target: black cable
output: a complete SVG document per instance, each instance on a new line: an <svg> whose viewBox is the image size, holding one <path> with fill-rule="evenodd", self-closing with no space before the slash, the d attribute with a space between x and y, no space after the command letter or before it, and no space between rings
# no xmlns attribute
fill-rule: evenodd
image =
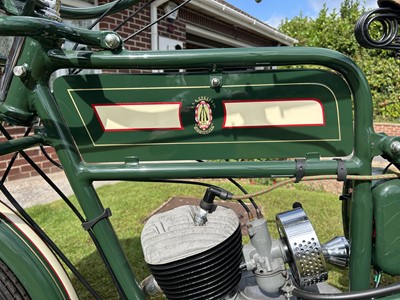
<svg viewBox="0 0 400 300"><path fill-rule="evenodd" d="M145 3L129 16L127 17L118 25L113 29L112 30L112 31L116 31L121 28L124 24L130 20L138 14L143 10L149 6L149 5L155 1L156 0L150 0Z"/></svg>
<svg viewBox="0 0 400 300"><path fill-rule="evenodd" d="M112 31L116 31L120 28L127 22L139 13L149 5L155 1L156 0L150 0L147 2L139 8L139 9L129 16L113 29ZM88 28L89 30L93 28L109 11L110 10L119 2L122 1L120 0L118 2L116 1L114 5L111 7L101 16L92 24ZM81 69L71 69L70 71L69 69L69 74L77 75L78 74L83 70ZM76 43L73 48L73 50L76 50L79 44L77 43Z"/></svg>
<svg viewBox="0 0 400 300"><path fill-rule="evenodd" d="M111 6L87 28L90 30L100 22L108 13L111 9L112 9L118 4L124 0L117 0L119 1L115 1L113 5ZM81 69L69 69L69 74L73 74L74 75L78 74L83 70ZM75 43L75 44L72 49L72 50L76 50L78 48L79 44L80 43Z"/></svg>
<svg viewBox="0 0 400 300"><path fill-rule="evenodd" d="M382 174L386 174L386 173L390 167L391 166L393 165L393 162L390 162L385 168L382 173Z"/></svg>
<svg viewBox="0 0 400 300"><path fill-rule="evenodd" d="M142 32L147 29L151 27L181 8L182 7L191 1L192 0L186 0L186 1L180 4L169 12L165 14L153 22L145 26L136 32L124 39L123 42L125 42L129 40ZM128 17L128 18L121 22L121 24L116 27L113 31L115 31L120 28L120 27L143 9L156 0L150 0L150 1L146 3L141 7L137 10L139 11L133 13L133 15ZM108 12L110 10L118 3L124 0L119 0L111 7L90 26L89 29L92 29ZM69 69L69 74L77 75L78 74L83 70L81 69L71 69L70 71ZM73 48L72 50L76 50L79 44L77 43L76 43Z"/></svg>
<svg viewBox="0 0 400 300"><path fill-rule="evenodd" d="M187 0L177 6L169 12L166 14L165 14L156 20L149 24L145 26L136 32L129 36L123 40L125 42L139 34L145 30L151 27L155 24L167 17L185 5L191 1L192 0Z"/></svg>
<svg viewBox="0 0 400 300"><path fill-rule="evenodd" d="M291 293L298 298L304 299L315 300L356 300L376 298L382 297L394 294L400 292L400 283L387 286L378 288L361 291L357 291L340 293L325 293L323 294L310 292L306 291L296 288Z"/></svg>
<svg viewBox="0 0 400 300"><path fill-rule="evenodd" d="M89 30L93 29L103 18L107 15L109 11L115 7L121 2L124 0L117 0L119 1L115 1L113 5L111 6L101 15L88 27Z"/></svg>
<svg viewBox="0 0 400 300"><path fill-rule="evenodd" d="M9 172L10 172L12 167L13 167L14 163L17 158L18 154L18 152L15 152L13 156L9 162L9 163L1 179L1 182L4 183L8 176ZM32 129L32 127L27 128L27 129L24 134L24 137L28 136ZM4 128L2 124L0 124L0 126L2 126Z"/></svg>
<svg viewBox="0 0 400 300"><path fill-rule="evenodd" d="M262 217L262 215L261 211L256 203L252 197L249 198L249 199L255 210L258 218ZM235 180L232 178L226 178L244 193L244 194L248 194L247 190Z"/></svg>
<svg viewBox="0 0 400 300"><path fill-rule="evenodd" d="M40 148L43 154L51 163L57 167L62 170L63 169L62 165L57 162L51 158L47 151L46 150L43 145L40 145Z"/></svg>
<svg viewBox="0 0 400 300"><path fill-rule="evenodd" d="M113 5L111 6L91 24L88 28L89 30L93 29L93 27L97 25L101 20L102 19L108 14L108 12L121 2L124 0L117 0L119 1L115 1ZM75 43L75 44L72 49L72 50L76 50L79 44L80 43Z"/></svg>
<svg viewBox="0 0 400 300"><path fill-rule="evenodd" d="M46 175L43 170L41 170L33 160L22 150L20 150L19 153L32 167L51 187L67 204L73 211L77 216L81 222L84 222L85 220L80 213L72 203L51 179ZM0 126L0 132L5 136L7 140L12 140L13 138L12 137L7 131L1 123Z"/></svg>
<svg viewBox="0 0 400 300"><path fill-rule="evenodd" d="M10 160L8 165L7 166L6 170L5 170L1 179L1 182L4 183L8 176L9 172L10 172L13 165L18 155L18 152L15 152L13 156Z"/></svg>
<svg viewBox="0 0 400 300"><path fill-rule="evenodd" d="M35 170L59 195L62 199L75 214L77 216L81 223L83 223L86 221L75 206L73 204L58 187L54 183L35 163L24 151L20 151L20 153L25 159ZM117 288L119 294L124 300L122 289L116 278L114 273L111 268L109 263L93 232L90 230L88 232L106 267L109 272L114 284Z"/></svg>
<svg viewBox="0 0 400 300"><path fill-rule="evenodd" d="M187 180L169 179L151 179L149 180L144 181L147 182L155 182L168 183L187 184L202 186L207 187L212 187L217 188L219 187L205 182L193 181Z"/></svg>
<svg viewBox="0 0 400 300"><path fill-rule="evenodd" d="M247 190L235 180L232 178L226 178L244 193L244 194L248 194ZM250 197L249 199L255 210L258 218L260 218L262 215L261 211L256 203L253 198ZM195 160L198 162L202 163L205 161L201 160ZM247 209L246 210L247 213L251 213L252 212L248 209ZM247 207L246 205L246 209Z"/></svg>
<svg viewBox="0 0 400 300"><path fill-rule="evenodd" d="M52 240L47 235L40 227L26 212L19 204L4 185L4 184L0 182L0 190L4 195L17 210L20 214L40 237L60 258L68 267L85 287L92 295L96 299L102 299L99 295L79 272L69 260L62 252Z"/></svg>
<svg viewBox="0 0 400 300"><path fill-rule="evenodd" d="M85 221L83 217L80 213L68 198L49 177L45 174L43 170L40 169L37 165L25 152L21 150L19 152L24 158L34 169L53 189L66 203L82 222L84 222Z"/></svg>
<svg viewBox="0 0 400 300"><path fill-rule="evenodd" d="M391 160L389 160L389 163L385 168L382 173L385 174L392 165L396 167L396 169L400 171L400 165L397 163Z"/></svg>
<svg viewBox="0 0 400 300"><path fill-rule="evenodd" d="M148 180L145 182L159 182L168 183L187 184L198 185L200 186L211 187L219 189L220 187L208 183L195 181L182 180L178 180L170 179L172 180L166 179L161 179L157 180L156 179L152 180ZM245 203L241 200L237 200L238 203L245 209L247 214L251 214L251 212L250 210Z"/></svg>
<svg viewBox="0 0 400 300"><path fill-rule="evenodd" d="M22 149L19 153L34 169L50 186L62 199L68 206L82 223L86 221L84 217L83 217L78 210L68 198L58 187L37 165ZM114 273L111 268L109 263L94 234L90 229L88 232L106 267L109 272L114 284L117 288L118 292L122 298L123 293L121 288L116 278ZM1 123L0 128L1 133L5 136L8 141L13 139Z"/></svg>

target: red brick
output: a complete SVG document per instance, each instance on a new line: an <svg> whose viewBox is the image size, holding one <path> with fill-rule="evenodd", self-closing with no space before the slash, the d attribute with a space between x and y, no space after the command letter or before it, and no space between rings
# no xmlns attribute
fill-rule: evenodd
<svg viewBox="0 0 400 300"><path fill-rule="evenodd" d="M6 161L4 162L8 163L14 155L12 152L11 154L7 154L2 156L0 156L0 160L2 161Z"/></svg>
<svg viewBox="0 0 400 300"><path fill-rule="evenodd" d="M381 123L378 123L374 124L374 130L377 132L383 132L391 136L400 136L400 124L393 124Z"/></svg>
<svg viewBox="0 0 400 300"><path fill-rule="evenodd" d="M54 164L49 161L43 161L41 164L41 168L44 169L48 169L54 166Z"/></svg>
<svg viewBox="0 0 400 300"><path fill-rule="evenodd" d="M29 173L19 173L21 174L17 174L11 175L7 177L7 181L11 181L21 179L27 178L31 177Z"/></svg>
<svg viewBox="0 0 400 300"><path fill-rule="evenodd" d="M11 135L13 136L16 135L23 135L25 134L26 128L24 127L6 127L7 132Z"/></svg>
<svg viewBox="0 0 400 300"><path fill-rule="evenodd" d="M25 173L26 172L32 172L34 169L29 165L23 165L25 166L21 166L21 172Z"/></svg>
<svg viewBox="0 0 400 300"><path fill-rule="evenodd" d="M22 173L21 170L21 168L17 167L15 167L11 169L8 174L11 175L16 175Z"/></svg>
<svg viewBox="0 0 400 300"><path fill-rule="evenodd" d="M24 158L20 157L18 157L14 162L13 166L14 165L15 166L19 166L26 165L27 163L27 162Z"/></svg>
<svg viewBox="0 0 400 300"><path fill-rule="evenodd" d="M32 148L24 151L28 156L32 158L33 157L40 155L40 151L39 148L33 149L35 148Z"/></svg>

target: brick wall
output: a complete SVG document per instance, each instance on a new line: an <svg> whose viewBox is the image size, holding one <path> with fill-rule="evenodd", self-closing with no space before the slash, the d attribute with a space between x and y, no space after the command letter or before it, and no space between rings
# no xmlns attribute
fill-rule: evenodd
<svg viewBox="0 0 400 300"><path fill-rule="evenodd" d="M147 8L130 20L117 31L120 36L124 39L136 32L137 30L150 22L150 12ZM100 30L112 30L135 11L138 9L138 5L136 5L123 11L104 18L99 24ZM129 50L143 50L150 49L151 41L150 28L149 28L127 42L125 43L125 47ZM108 1L102 1L103 3Z"/></svg>
<svg viewBox="0 0 400 300"><path fill-rule="evenodd" d="M13 180L27 178L38 175L36 171L30 165L20 154L18 154L13 164L13 167L7 177L7 180ZM48 160L43 154L40 147L33 147L24 151L45 173L53 173L61 170ZM19 138L24 136L26 128L22 127L17 127L5 126L10 135L14 138ZM0 162L0 178L2 177L11 159L13 158L14 154L9 154L1 157ZM46 151L53 160L58 161L54 148L50 147L45 147ZM2 134L0 137L0 142L6 141L6 139Z"/></svg>
<svg viewBox="0 0 400 300"><path fill-rule="evenodd" d="M165 20L161 21L158 26L158 31L159 35L165 37L177 40L185 43L186 39L186 27L184 22L178 18L173 24ZM116 31L124 39L133 34L150 23L150 8L148 7L142 11ZM149 28L124 43L125 48L132 51L139 50L151 50L151 28ZM107 17L99 24L101 30L113 30L119 23L138 10L139 6L138 4L133 7ZM163 8L159 6L158 11L158 17L161 17L164 13ZM102 3L106 3L108 1L101 1Z"/></svg>
<svg viewBox="0 0 400 300"><path fill-rule="evenodd" d="M374 128L375 132L379 133L382 132L386 133L389 136L400 136L400 124L386 123L376 123L375 125L374 123Z"/></svg>
<svg viewBox="0 0 400 300"><path fill-rule="evenodd" d="M226 23L197 11L193 11L186 7L179 9L179 16L173 23L169 22L165 19L159 22L158 27L158 35L183 42L183 48L186 49L186 24L192 24L207 29L207 30L217 32L231 38L248 43L254 46L272 46L277 44L277 42L262 36L257 35ZM148 7L142 11L116 31L124 39L150 23L150 8ZM140 5L136 5L123 11L104 18L99 25L101 30L112 30L123 20L139 9ZM147 50L151 49L151 29L148 28L133 38L125 42L125 47L129 50ZM163 6L159 6L157 12L158 18L165 14ZM107 3L107 0L101 0L99 4Z"/></svg>
<svg viewBox="0 0 400 300"><path fill-rule="evenodd" d="M231 25L211 17L205 15L200 12L195 11L184 8L179 10L179 16L185 23L189 23L206 29L212 31L217 32L235 40L244 42L250 44L254 46L272 46L277 45L277 42L262 36L257 35L244 30L237 26L233 26Z"/></svg>

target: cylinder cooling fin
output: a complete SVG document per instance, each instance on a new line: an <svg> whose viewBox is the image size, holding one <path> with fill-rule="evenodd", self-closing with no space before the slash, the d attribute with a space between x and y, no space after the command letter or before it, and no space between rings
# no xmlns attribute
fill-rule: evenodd
<svg viewBox="0 0 400 300"><path fill-rule="evenodd" d="M326 265L321 245L317 236L306 214L303 209L298 208L293 210L279 214L276 217L277 224L279 233L281 237L285 242L287 246L287 254L293 278L296 284L302 288L327 280L328 276Z"/></svg>
<svg viewBox="0 0 400 300"><path fill-rule="evenodd" d="M143 230L141 240L145 259L154 277L168 299L186 299L190 300L203 299L221 299L232 296L236 293L238 283L241 277L240 264L242 260L242 239L238 217L232 210L218 206L214 212L207 215L208 222L203 226L195 226L193 220L197 206L182 206L167 212L155 215L149 219Z"/></svg>

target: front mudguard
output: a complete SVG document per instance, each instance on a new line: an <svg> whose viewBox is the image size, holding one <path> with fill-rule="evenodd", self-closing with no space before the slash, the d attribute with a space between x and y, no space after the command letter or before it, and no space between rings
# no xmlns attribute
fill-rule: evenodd
<svg viewBox="0 0 400 300"><path fill-rule="evenodd" d="M12 271L24 287L32 299L78 299L75 291L65 271L53 253L25 221L20 218L12 209L0 201L0 258Z"/></svg>

